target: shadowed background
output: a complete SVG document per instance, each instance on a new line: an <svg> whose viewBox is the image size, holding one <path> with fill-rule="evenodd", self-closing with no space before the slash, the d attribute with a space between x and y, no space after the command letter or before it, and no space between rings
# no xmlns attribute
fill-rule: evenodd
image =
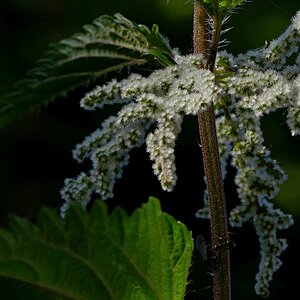
<svg viewBox="0 0 300 300"><path fill-rule="evenodd" d="M66 98L60 98L37 113L31 113L4 128L0 129L0 189L1 193L0 216L2 225L6 227L8 214L16 214L30 218L34 217L40 205L48 205L58 209L61 203L59 192L65 178L77 176L82 170L88 170L90 164L78 165L72 158L71 151L77 143L99 126L103 118L111 114L112 110L94 113L83 111L79 106L79 101L86 91L78 89ZM29 0L3 0L0 9L0 94L12 91L14 81L23 78L25 73L46 50L48 45L81 30L82 25L92 22L98 15L119 12L131 20L150 26L154 23L158 24L162 33L169 38L172 47L178 47L184 55L192 52L192 1L176 0L165 1L161 0L113 0L109 1L93 0L48 0L43 1ZM194 214L202 205L202 195L204 187L201 151L198 144L197 122L195 118L187 118L184 123L183 130L179 137L176 150L177 158L178 183L173 193L162 192L157 180L152 173L152 168L144 147L133 151L130 164L124 171L123 179L116 184L115 199L106 201L111 208L120 205L131 212L151 195L161 198L163 209L185 223L194 235L201 234L209 239L209 225L207 221L195 219ZM266 145L272 150L272 157L278 160L288 175L288 181L282 185L281 191L275 202L285 212L293 214L296 224L288 230L279 234L288 238L289 248L282 256L284 263L271 285L271 299L291 299L296 295L297 285L296 278L291 275L299 270L300 229L300 159L298 154L300 149L300 137L291 138L286 124L284 111L280 111L263 119L263 127L266 138ZM293 16L300 7L299 2L294 0L254 0L235 12L225 27L234 27L223 37L232 42L225 48L234 54L263 46L266 40L274 39L285 30ZM253 287L259 260L258 242L250 224L246 224L245 228L241 229L232 228L232 238L236 244L232 254L233 299L256 299ZM211 278L209 274L196 271L197 266L205 267L196 252L193 270L191 274L191 285L186 299L211 299ZM30 289L0 280L1 299L46 299L45 295L33 296ZM234 170L230 169L225 184L226 196L230 209L238 203L233 183Z"/></svg>

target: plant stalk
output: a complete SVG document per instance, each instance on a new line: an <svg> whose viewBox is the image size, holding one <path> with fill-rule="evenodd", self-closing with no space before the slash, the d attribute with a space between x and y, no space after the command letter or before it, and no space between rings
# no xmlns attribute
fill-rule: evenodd
<svg viewBox="0 0 300 300"><path fill-rule="evenodd" d="M207 182L208 196L210 213L212 256L216 261L216 267L213 271L213 288L214 300L231 300L230 258L229 256L230 252L229 248L230 244L228 234L227 215L222 176L215 121L214 106L211 102L207 111L199 113L198 118L199 129L202 152L204 165L204 169ZM194 0L194 28L193 41L195 54L202 54L207 62L201 66L213 72L214 68L221 30L221 21L216 17L210 43L207 42L209 38L209 33L207 19L208 17L204 8L200 5L198 0Z"/></svg>

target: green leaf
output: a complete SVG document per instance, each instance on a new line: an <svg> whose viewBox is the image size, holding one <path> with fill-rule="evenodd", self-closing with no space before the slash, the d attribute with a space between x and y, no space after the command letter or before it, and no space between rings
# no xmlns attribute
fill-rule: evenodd
<svg viewBox="0 0 300 300"><path fill-rule="evenodd" d="M37 226L15 216L10 231L0 231L0 278L18 280L23 285L35 286L38 290L61 299L82 299L86 300L95 299L114 299L119 300L124 299L157 299L183 299L187 282L187 277L192 255L193 245L190 233L184 225L178 222L172 217L162 212L158 199L151 198L149 202L138 209L129 217L122 209L118 208L108 216L106 205L100 201L96 201L90 213L75 205L71 207L64 221L59 218L57 214L48 209L43 209L37 218Z"/></svg>
<svg viewBox="0 0 300 300"><path fill-rule="evenodd" d="M214 18L217 17L221 20L225 18L233 9L242 4L246 1L244 0L198 0L200 4L204 7L209 15Z"/></svg>
<svg viewBox="0 0 300 300"><path fill-rule="evenodd" d="M112 16L105 15L98 18L90 25L85 25L83 33L76 34L69 38L63 40L56 44L50 46L50 50L45 54L44 58L37 62L37 66L28 72L28 78L17 82L14 92L4 96L0 100L0 127L29 110L34 109L52 100L61 95L65 95L69 91L75 88L83 85L101 76L113 71L118 71L125 67L144 64L156 58L164 65L167 63L174 63L173 54L168 42L158 31L158 26L154 24L152 31L143 25L139 25L132 22L120 14L116 14Z"/></svg>
<svg viewBox="0 0 300 300"><path fill-rule="evenodd" d="M153 55L154 57L158 59L162 66L166 67L170 65L175 64L174 58L167 40L159 33L159 29L158 25L154 24L151 31L149 31L149 30L146 26L140 25L140 30L143 32L149 43L149 48L148 53Z"/></svg>

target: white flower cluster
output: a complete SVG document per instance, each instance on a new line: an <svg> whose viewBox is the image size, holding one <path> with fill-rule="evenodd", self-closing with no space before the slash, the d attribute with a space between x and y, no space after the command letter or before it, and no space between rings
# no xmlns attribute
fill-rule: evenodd
<svg viewBox="0 0 300 300"><path fill-rule="evenodd" d="M157 128L154 132L149 134L146 141L147 147L147 152L149 152L151 161L154 161L153 165L154 173L160 181L163 189L168 191L172 190L176 182L175 155L174 156L175 141L177 136L180 131L181 127L180 127L182 119L180 116L175 116L171 114L164 114L158 122Z"/></svg>
<svg viewBox="0 0 300 300"><path fill-rule="evenodd" d="M231 153L232 157L232 164L237 170L235 181L237 188L238 195L242 203L231 211L231 215L230 222L232 226L240 226L251 218L259 238L260 246L261 259L258 273L256 277L257 281L255 288L256 292L263 296L267 296L269 283L272 278L273 274L279 267L281 263L278 257L286 247L286 241L277 237L277 230L288 228L293 222L292 217L283 213L279 209L275 209L271 201L279 191L279 185L283 183L286 178L286 176L276 161L270 158L270 151L263 146L262 134L258 125L260 120L256 117L240 120L236 127L239 128L242 135L235 143Z"/></svg>
<svg viewBox="0 0 300 300"><path fill-rule="evenodd" d="M93 191L93 185L90 179L85 173L81 173L76 179L71 179L67 178L64 183L65 185L63 189L61 191L61 195L65 202L64 203L61 208L60 213L61 211L61 217L64 218L67 210L71 201L75 201L79 202L84 208L89 203L91 195Z"/></svg>
<svg viewBox="0 0 300 300"><path fill-rule="evenodd" d="M93 110L96 108L102 109L104 105L109 105L127 102L125 101L129 99L122 99L120 96L120 89L121 87L119 82L118 82L114 79L106 85L102 86L99 86L92 91L86 94L85 98L81 101L81 105L84 109L89 110Z"/></svg>
<svg viewBox="0 0 300 300"><path fill-rule="evenodd" d="M63 215L71 201L80 201L84 207L88 202L93 192L100 194L102 199L112 197L115 180L121 176L123 167L128 163L130 149L139 146L146 141L147 150L153 163L154 172L159 179L164 190L171 191L176 182L176 174L174 149L177 137L180 130L183 117L188 114L195 115L205 110L209 102L215 102L217 128L223 176L226 176L226 166L229 159L237 171L235 182L241 203L231 211L230 222L232 226L240 226L251 219L257 232L261 248L261 260L255 288L257 293L264 296L268 295L268 286L273 274L281 264L279 256L286 247L286 241L277 237L277 230L288 228L293 222L292 218L274 207L270 201L275 197L286 176L276 161L270 157L270 152L265 146L260 124L261 117L280 108L287 109L287 123L293 135L300 134L300 71L300 12L298 12L287 31L276 40L268 44L261 50L250 51L236 57L222 51L218 56L215 75L208 70L198 69L203 60L202 56L176 56L177 65L154 71L150 76L144 77L138 74L134 74L119 82L114 80L103 86L97 87L83 98L81 102L82 107L90 110L102 107L106 104L123 103L123 107L116 117L111 117L104 121L101 128L85 139L73 152L74 158L80 162L87 158L92 159L93 167L88 175L83 173L76 179L67 179L61 195L65 201L61 211ZM206 193L206 206L197 213L197 217L207 217L209 212ZM152 132L148 133L149 128L154 128Z"/></svg>
<svg viewBox="0 0 300 300"><path fill-rule="evenodd" d="M73 152L73 156L78 162L82 162L85 158L91 158L93 167L88 174L82 173L75 179L66 179L64 187L61 192L61 196L65 201L61 209L61 214L63 217L71 201L75 201L80 202L83 207L87 205L91 199L92 192L95 192L100 195L103 200L113 196L113 190L116 179L122 177L123 167L128 164L130 150L135 147L139 147L145 140L145 131L149 128L149 123L142 121L133 122L121 127L117 125L117 117L110 117L103 122L101 129L96 130L93 134L89 136L80 144L78 144Z"/></svg>
<svg viewBox="0 0 300 300"><path fill-rule="evenodd" d="M100 194L102 201L113 196L113 190L116 179L121 177L123 168L129 162L129 153L132 148L137 147L146 142L147 150L153 163L153 169L159 180L164 190L171 191L176 183L176 174L174 148L176 139L181 129L182 117L188 114L196 115L200 111L205 110L208 103L217 99L220 90L216 84L214 74L207 70L199 70L199 64L203 62L202 57L198 56L176 57L178 64L154 72L148 77L144 77L138 74L132 74L128 78L118 82L114 80L105 85L97 87L82 99L81 106L88 110L100 108L107 104L113 104L120 103L125 104L116 117L109 118L103 122L102 127L86 138L81 144L77 145L72 155L79 163L88 158L92 160L93 166L88 175L83 173L76 179L67 179L61 194L65 202L62 209L63 216L71 201L78 201L86 206L93 192ZM145 136L151 125L157 126L154 131Z"/></svg>
<svg viewBox="0 0 300 300"><path fill-rule="evenodd" d="M252 50L244 54L237 56L236 61L239 66L244 67L249 67L255 69L262 69L266 70L270 68L271 69L281 70L286 64L288 59L294 54L298 55L298 64L299 62L299 43L300 39L299 35L300 21L300 13L299 10L292 20L291 24L283 34L276 39L265 45L264 49L260 50ZM299 65L295 68L299 70Z"/></svg>
<svg viewBox="0 0 300 300"><path fill-rule="evenodd" d="M224 93L223 99L217 102L218 113L217 128L220 149L221 161L226 162L229 153L232 158L231 163L237 170L235 182L241 203L231 211L230 222L231 226L241 226L244 222L252 220L259 239L261 259L255 287L256 293L266 297L269 292L268 288L274 272L280 267L281 263L279 256L287 247L286 240L277 237L277 230L289 228L293 223L292 217L283 213L270 202L279 191L279 185L286 181L286 176L276 161L270 157L270 152L264 145L263 133L260 128L260 118L265 115L280 108L285 108L287 112L287 123L291 130L292 135L300 134L300 74L300 50L300 11L292 20L291 25L284 34L261 50L250 51L243 55L235 57L225 52L220 53L217 62L217 72L232 71L232 75L219 81ZM209 212L205 193L205 206L196 213L197 217L206 217Z"/></svg>

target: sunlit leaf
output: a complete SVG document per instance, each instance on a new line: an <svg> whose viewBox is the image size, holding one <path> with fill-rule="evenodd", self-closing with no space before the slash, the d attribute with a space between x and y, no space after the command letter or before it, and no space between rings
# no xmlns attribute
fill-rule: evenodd
<svg viewBox="0 0 300 300"><path fill-rule="evenodd" d="M121 209L117 209L109 216L104 202L96 201L90 213L85 212L80 206L71 206L64 222L58 215L49 209L44 209L38 216L37 226L19 218L14 218L10 231L0 231L0 278L18 280L24 287L28 284L36 287L45 293L55 295L56 299L102 299L127 299L169 299L180 300L184 297L193 246L191 235L187 228L172 217L162 212L158 200L152 198L149 202L129 216Z"/></svg>

